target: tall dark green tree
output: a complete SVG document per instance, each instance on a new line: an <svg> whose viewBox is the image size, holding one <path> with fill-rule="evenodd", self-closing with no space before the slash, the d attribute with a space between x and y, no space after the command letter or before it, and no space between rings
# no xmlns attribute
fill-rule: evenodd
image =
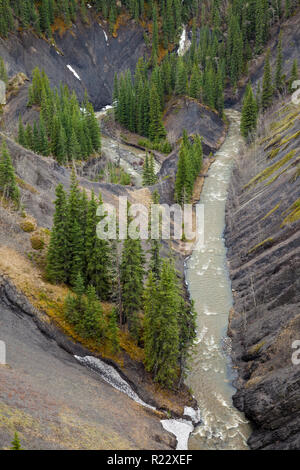
<svg viewBox="0 0 300 470"><path fill-rule="evenodd" d="M251 84L249 84L246 90L244 99L243 103L241 123L241 133L247 140L256 129L257 125L257 104L252 88Z"/></svg>
<svg viewBox="0 0 300 470"><path fill-rule="evenodd" d="M50 245L48 250L46 272L48 280L53 283L62 283L68 281L68 248L66 235L67 225L67 200L65 192L61 184L56 187L56 193L55 210L53 227L51 233Z"/></svg>
<svg viewBox="0 0 300 470"><path fill-rule="evenodd" d="M265 110L271 105L273 98L273 92L272 75L270 61L270 49L268 49L267 54L265 61L264 74L263 78L262 91L262 97L261 102L263 110Z"/></svg>
<svg viewBox="0 0 300 470"><path fill-rule="evenodd" d="M164 260L162 266L161 276L157 286L152 273L150 273L145 294L145 334L144 338L145 344L145 365L147 370L153 373L155 381L166 387L172 387L177 379L179 370L178 364L179 356L179 325L178 316L180 303L180 299L176 274L173 263L169 260Z"/></svg>
<svg viewBox="0 0 300 470"><path fill-rule="evenodd" d="M0 189L5 197L12 200L18 207L20 200L20 192L16 180L15 171L12 162L10 154L7 148L6 142L3 140L0 158Z"/></svg>

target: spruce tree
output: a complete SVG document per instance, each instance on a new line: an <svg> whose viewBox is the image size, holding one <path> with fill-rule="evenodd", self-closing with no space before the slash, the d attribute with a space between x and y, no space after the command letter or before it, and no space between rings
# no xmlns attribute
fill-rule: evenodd
<svg viewBox="0 0 300 470"><path fill-rule="evenodd" d="M144 256L140 239L135 240L129 237L127 233L127 238L124 242L123 246L122 259L120 268L120 272L122 296L123 324L127 322L131 333L134 339L138 340L139 338L140 328L138 314L141 310L142 306L143 290L144 264ZM130 219L128 216L128 223L130 223Z"/></svg>
<svg viewBox="0 0 300 470"><path fill-rule="evenodd" d="M115 308L112 308L110 315L109 313L109 318L106 335L109 342L109 346L111 351L113 354L117 354L119 352L120 348L119 335L119 331L117 319L117 313Z"/></svg>
<svg viewBox="0 0 300 470"><path fill-rule="evenodd" d="M266 58L265 63L263 80L262 91L262 97L261 102L263 110L265 110L271 105L273 97L272 75L271 71L270 60L270 49L268 49Z"/></svg>
<svg viewBox="0 0 300 470"><path fill-rule="evenodd" d="M145 365L147 370L153 373L155 381L166 387L172 387L178 376L179 342L179 328L178 315L180 300L175 269L173 263L169 260L163 260L161 275L157 287L153 276L150 272L145 294L145 334L144 338L145 344Z"/></svg>
<svg viewBox="0 0 300 470"><path fill-rule="evenodd" d="M18 135L18 142L21 146L25 147L26 145L26 140L24 127L22 121L21 116L19 116L19 120Z"/></svg>
<svg viewBox="0 0 300 470"><path fill-rule="evenodd" d="M86 271L87 281L95 287L98 297L102 300L108 300L111 293L112 282L111 249L110 245L108 241L99 239L97 235L97 225L100 221L100 217L96 215L99 204L95 198L94 193L92 193L92 197L88 204L87 218L86 222L85 243ZM100 198L100 205L103 204L101 197Z"/></svg>
<svg viewBox="0 0 300 470"><path fill-rule="evenodd" d="M80 200L81 198L77 180L74 170L71 176L71 183L70 192L67 205L67 223L66 232L68 261L66 264L66 269L68 273L68 280L72 286L74 285L79 273L84 276L85 253L84 246L84 230L80 222L80 217L81 205Z"/></svg>
<svg viewBox="0 0 300 470"><path fill-rule="evenodd" d="M21 447L21 445L19 437L17 431L16 433L15 431L14 438L11 443L12 447L9 449L15 451L20 450L24 450Z"/></svg>
<svg viewBox="0 0 300 470"><path fill-rule="evenodd" d="M60 283L68 281L68 264L67 266L68 257L67 232L66 234L67 224L67 203L66 196L63 187L60 183L56 189L56 193L55 210L53 227L51 233L51 237L47 257L46 275L48 280L53 283Z"/></svg>
<svg viewBox="0 0 300 470"><path fill-rule="evenodd" d="M241 134L247 139L256 130L257 124L257 103L254 96L251 84L249 84L246 90L244 99L243 103L241 123Z"/></svg>
<svg viewBox="0 0 300 470"><path fill-rule="evenodd" d="M166 137L166 132L162 122L162 121L159 96L156 88L154 84L153 84L150 91L150 100L149 121L150 119L149 128L149 136L152 141L159 141Z"/></svg>
<svg viewBox="0 0 300 470"><path fill-rule="evenodd" d="M293 88L294 83L299 79L298 66L298 64L297 59L295 59L292 67L290 79L288 85L289 93L292 93L297 88Z"/></svg>
<svg viewBox="0 0 300 470"><path fill-rule="evenodd" d="M17 185L15 173L10 154L7 148L6 142L3 140L1 153L0 158L0 189L5 197L12 200L17 206L19 206L20 198L20 193L19 189Z"/></svg>
<svg viewBox="0 0 300 470"><path fill-rule="evenodd" d="M186 365L188 360L191 356L193 352L193 346L197 335L196 331L197 323L197 314L194 307L194 303L190 304L186 303L182 296L179 305L178 315L179 331L179 336L180 340L179 345L179 359L181 371L181 381L184 377L184 372L186 369Z"/></svg>

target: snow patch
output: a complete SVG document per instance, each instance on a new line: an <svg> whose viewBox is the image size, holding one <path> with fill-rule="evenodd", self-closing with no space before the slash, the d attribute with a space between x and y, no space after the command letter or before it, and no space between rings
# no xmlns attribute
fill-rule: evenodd
<svg viewBox="0 0 300 470"><path fill-rule="evenodd" d="M145 407L154 410L156 408L148 404L141 400L126 381L119 374L116 369L97 358L90 356L81 357L75 355L74 357L82 364L92 369L100 374L103 380L104 380L113 387L121 392L126 394L130 398L141 405Z"/></svg>
<svg viewBox="0 0 300 470"><path fill-rule="evenodd" d="M189 421L183 420L178 420L173 419L169 420L161 420L162 427L166 430L176 436L177 442L176 450L188 450L188 442L190 434L193 432L194 428L193 424Z"/></svg>
<svg viewBox="0 0 300 470"><path fill-rule="evenodd" d="M77 79L81 81L81 78L80 77L76 72L71 66L71 65L68 64L67 67L73 74Z"/></svg>

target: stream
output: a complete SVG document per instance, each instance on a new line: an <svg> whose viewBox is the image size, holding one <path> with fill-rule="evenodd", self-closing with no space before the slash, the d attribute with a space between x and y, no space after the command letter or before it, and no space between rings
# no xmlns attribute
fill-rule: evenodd
<svg viewBox="0 0 300 470"><path fill-rule="evenodd" d="M228 134L224 143L215 156L216 158L209 171L209 177L206 178L199 204L204 204L205 214L205 242L203 247L196 247L193 253L186 263L186 280L191 297L194 301L197 314L197 331L196 350L186 382L191 389L198 403L202 423L195 429L190 438L189 445L190 450L216 449L220 450L233 449L238 450L247 449L246 442L250 434L250 427L244 415L234 408L232 401L232 397L235 392L232 383L235 376L230 360L230 340L227 336L228 316L233 304L232 293L226 258L226 250L223 236L225 225L225 209L228 190L234 158L238 153L241 140L239 128L240 124L240 113L231 109L227 114L230 124Z"/></svg>

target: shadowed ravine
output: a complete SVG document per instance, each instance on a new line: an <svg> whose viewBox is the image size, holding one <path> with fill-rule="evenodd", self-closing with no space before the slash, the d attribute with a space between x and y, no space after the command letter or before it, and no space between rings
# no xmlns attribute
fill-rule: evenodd
<svg viewBox="0 0 300 470"><path fill-rule="evenodd" d="M216 160L211 167L201 195L200 204L204 204L205 214L205 237L204 246L197 246L186 265L186 279L191 297L195 301L195 305L198 315L198 335L195 353L187 383L191 388L200 408L202 424L198 427L190 438L189 445L190 449L247 449L246 441L250 433L250 427L244 416L233 407L232 396L235 391L232 385L234 376L229 357L230 343L227 337L228 317L233 304L232 299L231 285L228 273L226 258L226 251L223 236L225 221L225 207L229 182L234 158L238 151L240 142L239 123L240 116L238 112L230 110L227 114L230 124L228 135L223 145L216 155Z"/></svg>

